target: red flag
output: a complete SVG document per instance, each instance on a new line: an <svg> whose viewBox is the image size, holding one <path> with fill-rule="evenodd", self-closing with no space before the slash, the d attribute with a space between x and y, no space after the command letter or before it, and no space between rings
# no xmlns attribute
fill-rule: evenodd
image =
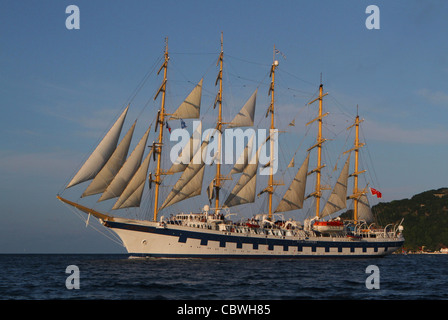
<svg viewBox="0 0 448 320"><path fill-rule="evenodd" d="M382 193L379 191L375 189L370 187L370 190L372 195L376 195L378 199L379 198L382 198Z"/></svg>

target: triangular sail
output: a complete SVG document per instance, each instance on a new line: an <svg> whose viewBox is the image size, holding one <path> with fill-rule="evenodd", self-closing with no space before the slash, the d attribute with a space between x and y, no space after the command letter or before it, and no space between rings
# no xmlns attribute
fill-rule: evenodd
<svg viewBox="0 0 448 320"><path fill-rule="evenodd" d="M302 165L296 174L288 189L274 212L283 212L300 209L303 207L304 198L306 183L309 160L309 152Z"/></svg>
<svg viewBox="0 0 448 320"><path fill-rule="evenodd" d="M200 114L200 110L202 91L202 87L203 79L201 79L194 89L191 92L175 112L171 115L170 119L190 119L194 118L195 119L199 118Z"/></svg>
<svg viewBox="0 0 448 320"><path fill-rule="evenodd" d="M140 206L140 204L147 175L151 156L153 149L148 154L135 174L120 196L112 209L118 209L130 207L136 207Z"/></svg>
<svg viewBox="0 0 448 320"><path fill-rule="evenodd" d="M69 183L66 188L68 188L83 182L93 179L103 167L109 159L113 153L117 145L118 141L122 128L129 106L127 106L120 116L101 141L83 165L73 178Z"/></svg>
<svg viewBox="0 0 448 320"><path fill-rule="evenodd" d="M258 166L258 162L257 164L248 164L244 170L240 178L226 200L223 206L226 207L230 207L247 203L251 203L255 201L256 187L256 174Z"/></svg>
<svg viewBox="0 0 448 320"><path fill-rule="evenodd" d="M203 159L203 154L206 152L209 141L209 135L206 140L203 141L200 150L197 151L192 160L184 171L179 179L176 183L171 191L160 208L161 209L174 204L178 202L192 197L200 194L202 189L202 185L205 166Z"/></svg>
<svg viewBox="0 0 448 320"><path fill-rule="evenodd" d="M249 164L249 159L253 159L255 160L253 153L254 150L253 145L255 135L256 134L252 135L248 142L243 151L240 155L230 173L231 175L241 173L243 172L245 167Z"/></svg>
<svg viewBox="0 0 448 320"><path fill-rule="evenodd" d="M135 148L118 173L114 178L98 201L98 202L106 200L112 198L120 196L135 173L141 164L143 155L146 147L147 140L149 133L150 129L149 127Z"/></svg>
<svg viewBox="0 0 448 320"><path fill-rule="evenodd" d="M229 124L227 128L240 127L253 126L254 122L254 117L256 101L257 89L256 89L252 95L247 101L240 111Z"/></svg>
<svg viewBox="0 0 448 320"><path fill-rule="evenodd" d="M370 206L367 195L366 194L362 194L358 200L358 219L361 220L365 220L368 224L373 222L375 220L374 219Z"/></svg>
<svg viewBox="0 0 448 320"><path fill-rule="evenodd" d="M135 121L132 126L121 141L108 161L101 170L92 181L84 192L81 197L83 197L101 193L105 191L107 187L113 179L123 165L126 160L136 123Z"/></svg>
<svg viewBox="0 0 448 320"><path fill-rule="evenodd" d="M324 217L343 209L346 208L347 186L350 155L349 155L341 172L339 177L327 202L320 216L320 217Z"/></svg>
<svg viewBox="0 0 448 320"><path fill-rule="evenodd" d="M247 203L251 203L255 201L256 189L256 182L258 165L259 155L264 145L269 139L267 139L259 148L256 153L252 157L249 162L244 164L242 174L237 183L234 187L230 193L223 206L224 207L230 207Z"/></svg>
<svg viewBox="0 0 448 320"><path fill-rule="evenodd" d="M294 156L289 163L287 167L287 168L291 168L294 167L295 163L295 161Z"/></svg>
<svg viewBox="0 0 448 320"><path fill-rule="evenodd" d="M186 145L182 148L182 152L179 155L175 162L168 171L171 173L183 172L191 161L192 160L196 150L195 149L199 149L201 133L202 131L202 126L200 122L193 134L190 138ZM189 150L189 155L183 152L183 150ZM197 139L198 143L194 140ZM196 147L195 143L197 143L197 147Z"/></svg>

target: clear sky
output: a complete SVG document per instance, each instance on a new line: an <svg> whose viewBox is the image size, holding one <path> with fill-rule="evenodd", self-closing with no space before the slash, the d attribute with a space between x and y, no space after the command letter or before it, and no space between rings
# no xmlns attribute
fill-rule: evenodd
<svg viewBox="0 0 448 320"><path fill-rule="evenodd" d="M261 81L272 62L273 44L285 55L286 59L279 57L280 68L297 77L283 78L297 93L297 100L288 101L300 109L317 90L321 72L329 103L354 114L358 103L377 182L385 201L406 198L423 191L448 186L448 138L448 1L284 1L246 0L231 1L199 0L171 1L81 1L13 1L0 1L0 107L0 253L93 252L124 252L122 248L84 224L54 197L128 101L139 82L163 53L164 39L168 35L174 80L197 81L211 67L209 78L214 82L220 33L224 33L225 54L229 57L230 74ZM76 4L80 10L80 30L66 29L66 6ZM366 29L366 7L373 4L380 8L380 30ZM264 87L260 92L260 116L268 104L267 92ZM154 94L154 88L133 104L142 106ZM235 84L234 99L239 102L245 99ZM286 123L289 115L280 115Z"/></svg>

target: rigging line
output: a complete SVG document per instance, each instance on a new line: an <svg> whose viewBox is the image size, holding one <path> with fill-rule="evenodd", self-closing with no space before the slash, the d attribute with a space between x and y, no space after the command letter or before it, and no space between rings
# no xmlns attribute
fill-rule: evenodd
<svg viewBox="0 0 448 320"><path fill-rule="evenodd" d="M143 87L144 85L152 74L153 74L157 66L158 65L159 65L163 56L160 56L155 62L150 70L147 71L147 72L134 90L128 98L127 100L129 105L132 102Z"/></svg>
<svg viewBox="0 0 448 320"><path fill-rule="evenodd" d="M370 151L368 147L367 141L366 141L364 133L363 128L364 127L360 126L361 132L362 137L365 144L365 148L367 149L367 154L368 154L372 169L375 180L376 185L379 187L381 187L379 183L379 181L376 173L375 168L373 165L373 161L371 156Z"/></svg>
<svg viewBox="0 0 448 320"><path fill-rule="evenodd" d="M227 71L227 73L228 75L236 77L236 78L244 80L253 82L258 83L256 88L258 89L263 82L264 84L264 81L267 77L268 76L266 72L265 75L261 81L259 81L251 79L241 76L236 73L234 73ZM226 70L229 69L231 72L234 69L232 63L227 62L228 69L227 67ZM268 65L263 65L266 66ZM268 85L267 83L266 85ZM237 69L238 71L238 68Z"/></svg>
<svg viewBox="0 0 448 320"><path fill-rule="evenodd" d="M91 224L89 222L88 226L89 226L104 236L108 238L112 241L124 247L123 242L116 240L119 239L119 238L115 236L115 238L113 238L109 236ZM87 222L87 218L84 218L85 215L83 214L77 209L65 203L63 204L68 207L77 217L85 223ZM111 233L112 234L114 235L115 234Z"/></svg>
<svg viewBox="0 0 448 320"><path fill-rule="evenodd" d="M282 69L284 68L280 68L282 71L283 72L294 78L296 78L296 79L301 81L309 85L313 86L317 85L316 84L309 81L303 79L285 70Z"/></svg>
<svg viewBox="0 0 448 320"><path fill-rule="evenodd" d="M257 65L265 67L269 67L272 65L268 64L262 63L250 61L242 58L239 58L235 56L230 55L226 53L226 57L228 57L232 59L238 60L243 62Z"/></svg>
<svg viewBox="0 0 448 320"><path fill-rule="evenodd" d="M350 109L350 108L345 106L334 97L334 95L329 95L329 98L331 98L341 112L343 114L349 118L352 118L353 116L354 115L346 110Z"/></svg>
<svg viewBox="0 0 448 320"><path fill-rule="evenodd" d="M311 128L311 126L307 126L306 132L305 133L302 137L296 150L294 153L293 157L291 158L295 158L295 157L297 153L301 147L305 139L308 135ZM306 105L303 107L302 108L306 107ZM294 119L295 121L295 118Z"/></svg>
<svg viewBox="0 0 448 320"><path fill-rule="evenodd" d="M200 121L203 122L206 116L207 116L214 104L214 101L213 101L206 110L205 112L201 112L201 116ZM212 67L214 67L219 59L214 59L212 63L211 62L202 76L203 77L205 77L210 71ZM203 86L202 91L212 96L216 96L217 93L214 91L210 90L206 87Z"/></svg>
<svg viewBox="0 0 448 320"><path fill-rule="evenodd" d="M289 126L289 124L294 122L294 124L296 119L299 115L299 114L303 112L307 106L306 103L304 106L300 107L293 119L293 120L289 122L287 126Z"/></svg>
<svg viewBox="0 0 448 320"><path fill-rule="evenodd" d="M184 78L188 83L196 85L197 83L190 80L191 79L187 77L184 72L182 72L180 68L178 68L175 62L171 61L170 64L172 69L174 70ZM216 59L214 59L207 68L205 72L201 75L201 78L204 78L210 71L214 64L216 64ZM204 88L203 89L204 91Z"/></svg>
<svg viewBox="0 0 448 320"><path fill-rule="evenodd" d="M263 84L268 85L268 84L263 82L266 77L266 75L262 81L255 80L251 79L241 76L238 75L233 73L228 72L228 75L232 76L239 79L252 82L257 83L257 88L259 88L261 84Z"/></svg>
<svg viewBox="0 0 448 320"><path fill-rule="evenodd" d="M289 87L286 87L287 90L294 91L305 94L308 96L313 93L310 92L308 91L305 91ZM293 95L294 98L296 98L296 95Z"/></svg>
<svg viewBox="0 0 448 320"><path fill-rule="evenodd" d="M203 52L205 53L197 52L170 52L170 55L214 55L217 53L215 52L209 52L211 53Z"/></svg>

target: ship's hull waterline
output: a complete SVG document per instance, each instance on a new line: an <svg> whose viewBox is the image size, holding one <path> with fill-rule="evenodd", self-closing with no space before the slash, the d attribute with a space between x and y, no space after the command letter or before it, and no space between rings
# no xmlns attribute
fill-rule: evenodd
<svg viewBox="0 0 448 320"><path fill-rule="evenodd" d="M169 225L161 226L156 222L133 223L124 221L103 221L104 225L114 231L121 239L129 254L133 255L149 257L180 258L302 258L335 257L345 258L352 257L378 257L390 254L400 248L404 242L403 238L377 238L355 239L347 237L335 237L329 236L309 237L262 235L240 234L225 231L211 230L206 230L185 226Z"/></svg>

